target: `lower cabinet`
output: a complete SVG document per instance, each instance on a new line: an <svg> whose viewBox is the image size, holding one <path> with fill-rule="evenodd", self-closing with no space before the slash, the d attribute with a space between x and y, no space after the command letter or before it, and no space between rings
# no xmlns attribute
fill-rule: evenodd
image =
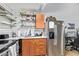
<svg viewBox="0 0 79 59"><path fill-rule="evenodd" d="M33 38L35 39L23 39L21 40L22 44L19 45L21 45L20 49L21 51L21 55L24 56L42 56L47 55L47 39L45 38L35 38L37 39Z"/></svg>
<svg viewBox="0 0 79 59"><path fill-rule="evenodd" d="M30 41L28 40L22 40L22 55L25 56L27 55L28 56L31 54L29 53L30 51L29 52L30 48Z"/></svg>

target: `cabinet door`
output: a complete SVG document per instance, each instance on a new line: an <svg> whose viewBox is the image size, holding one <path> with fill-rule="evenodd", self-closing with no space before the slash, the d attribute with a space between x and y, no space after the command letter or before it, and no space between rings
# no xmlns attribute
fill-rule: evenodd
<svg viewBox="0 0 79 59"><path fill-rule="evenodd" d="M47 47L47 44L46 46L47 42L46 39L38 39L38 42L36 42L37 46L36 53L38 55L47 55L47 49L46 51Z"/></svg>
<svg viewBox="0 0 79 59"><path fill-rule="evenodd" d="M30 42L31 42L30 45L30 56L35 56L36 54L36 47L37 49L35 39L31 39Z"/></svg>
<svg viewBox="0 0 79 59"><path fill-rule="evenodd" d="M47 55L46 48L46 42L47 44L46 39L40 39L42 38L38 39L39 38L35 39L32 39L30 45L31 43L30 48L30 56L38 56L43 55Z"/></svg>
<svg viewBox="0 0 79 59"><path fill-rule="evenodd" d="M28 39L24 40L26 39L22 40L22 56L29 56L30 54L30 40Z"/></svg>
<svg viewBox="0 0 79 59"><path fill-rule="evenodd" d="M47 49L46 51L47 46L46 48L47 44L47 40L45 39L38 38L36 39L28 39L24 40L26 39L22 40L22 56L34 56L47 55L47 51L46 53Z"/></svg>
<svg viewBox="0 0 79 59"><path fill-rule="evenodd" d="M44 14L40 13L37 13L36 16L36 28L44 28Z"/></svg>

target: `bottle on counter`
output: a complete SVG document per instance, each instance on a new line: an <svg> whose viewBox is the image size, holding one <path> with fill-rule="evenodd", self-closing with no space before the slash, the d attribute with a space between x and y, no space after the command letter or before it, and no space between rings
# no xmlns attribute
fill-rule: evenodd
<svg viewBox="0 0 79 59"><path fill-rule="evenodd" d="M31 36L31 30L29 30L29 32L28 36Z"/></svg>

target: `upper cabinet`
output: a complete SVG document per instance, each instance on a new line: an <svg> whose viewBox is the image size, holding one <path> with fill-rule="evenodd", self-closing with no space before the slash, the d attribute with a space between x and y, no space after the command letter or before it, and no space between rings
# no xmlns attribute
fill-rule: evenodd
<svg viewBox="0 0 79 59"><path fill-rule="evenodd" d="M42 13L37 13L36 16L36 26L37 30L38 28L43 29L44 27L44 14Z"/></svg>

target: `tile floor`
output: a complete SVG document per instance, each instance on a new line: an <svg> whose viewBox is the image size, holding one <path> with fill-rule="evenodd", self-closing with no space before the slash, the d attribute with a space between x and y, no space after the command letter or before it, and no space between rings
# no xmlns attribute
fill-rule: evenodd
<svg viewBox="0 0 79 59"><path fill-rule="evenodd" d="M79 52L75 50L71 51L65 51L65 56L79 56Z"/></svg>

